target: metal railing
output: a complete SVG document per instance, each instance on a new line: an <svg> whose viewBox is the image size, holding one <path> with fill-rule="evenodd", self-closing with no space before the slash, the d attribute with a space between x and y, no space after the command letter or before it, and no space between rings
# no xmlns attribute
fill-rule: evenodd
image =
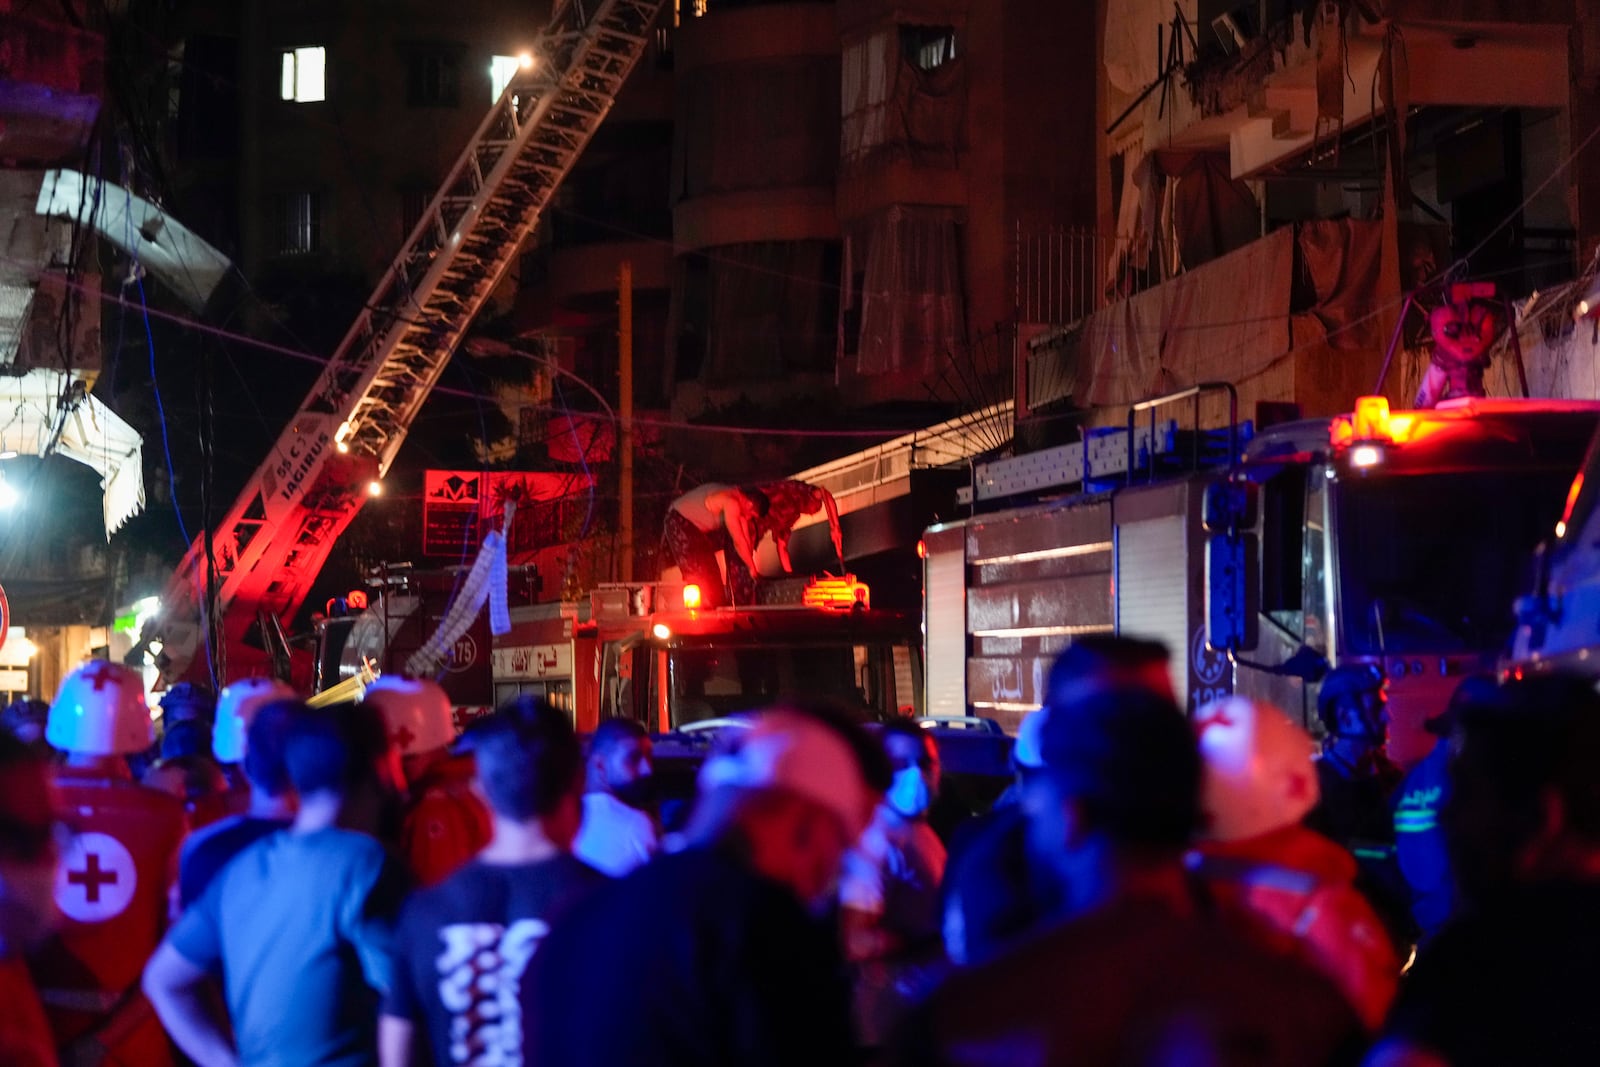
<svg viewBox="0 0 1600 1067"><path fill-rule="evenodd" d="M1064 227L1029 228L1018 222L1015 227L1013 249L1013 275L1015 302L1020 322L1060 325L1077 321L1108 304L1109 261L1115 247L1115 239L1105 234Z"/></svg>

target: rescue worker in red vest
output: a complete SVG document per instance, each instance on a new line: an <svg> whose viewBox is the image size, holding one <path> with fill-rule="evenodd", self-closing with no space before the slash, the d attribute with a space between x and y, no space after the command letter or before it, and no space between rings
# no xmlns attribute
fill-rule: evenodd
<svg viewBox="0 0 1600 1067"><path fill-rule="evenodd" d="M48 717L46 740L66 757L58 777L65 823L72 835L55 882L55 898L64 923L35 958L35 977L63 1062L137 1064L158 1067L172 1062L170 1047L157 1018L138 988L143 966L162 938L168 917L168 892L187 825L182 800L133 781L127 757L150 748L154 732L139 673L119 664L95 660L77 667L63 682Z"/></svg>
<svg viewBox="0 0 1600 1067"><path fill-rule="evenodd" d="M1314 741L1277 708L1240 697L1228 697L1202 708L1194 718L1203 764L1202 841L1188 859L1220 900L1257 921L1267 942L1322 972L1340 988L1368 1029L1376 1030L1396 992L1400 964L1384 925L1354 884L1357 867L1347 850L1301 823L1319 800L1318 776L1313 765Z"/></svg>
<svg viewBox="0 0 1600 1067"><path fill-rule="evenodd" d="M401 752L406 780L410 785L410 798L399 841L399 853L421 885L430 886L443 880L484 847L492 837L492 826L486 807L473 790L474 765L471 757L451 756L450 747L456 738L449 695L434 681L383 676L367 688L364 700L381 711L392 743Z"/></svg>

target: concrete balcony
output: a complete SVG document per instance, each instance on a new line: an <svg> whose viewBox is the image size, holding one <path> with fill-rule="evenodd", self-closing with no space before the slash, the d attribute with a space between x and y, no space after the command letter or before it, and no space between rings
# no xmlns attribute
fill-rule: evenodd
<svg viewBox="0 0 1600 1067"><path fill-rule="evenodd" d="M833 240L839 237L834 191L829 186L767 189L707 195L680 202L674 209L674 239L680 253L721 246L776 241Z"/></svg>
<svg viewBox="0 0 1600 1067"><path fill-rule="evenodd" d="M1198 93L1174 84L1166 95L1155 93L1142 105L1146 149L1228 150L1234 178L1254 177L1286 165L1338 134L1338 124L1328 119L1318 123L1316 35L1308 46L1296 32L1282 51L1238 63L1233 71L1211 71ZM1409 67L1408 106L1565 108L1569 101L1568 26L1558 24L1456 23L1422 21L1404 26L1405 60ZM1346 132L1373 119L1385 109L1378 85L1384 47L1383 30L1364 25L1349 36L1343 107L1343 128Z"/></svg>

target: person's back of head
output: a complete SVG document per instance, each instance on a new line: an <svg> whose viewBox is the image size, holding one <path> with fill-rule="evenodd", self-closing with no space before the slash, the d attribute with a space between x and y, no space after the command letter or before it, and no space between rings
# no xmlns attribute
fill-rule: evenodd
<svg viewBox="0 0 1600 1067"><path fill-rule="evenodd" d="M1030 851L1055 874L1069 908L1077 911L1116 892L1119 878L1130 871L1179 871L1182 853L1200 822L1201 764L1191 727L1173 702L1141 688L1093 695L1082 700L1052 708L1042 731L1043 768L1028 778L1024 802L1028 816Z"/></svg>
<svg viewBox="0 0 1600 1067"><path fill-rule="evenodd" d="M480 787L494 815L516 823L541 822L549 839L563 849L570 847L582 814L579 802L583 778L583 750L567 715L540 698L518 698L472 729L470 740Z"/></svg>
<svg viewBox="0 0 1600 1067"><path fill-rule="evenodd" d="M1557 675L1515 681L1458 708L1451 790L1443 816L1456 876L1465 894L1481 902L1521 882L1545 878L1588 877L1600 866L1600 778L1593 769L1600 765L1600 697L1587 680Z"/></svg>
<svg viewBox="0 0 1600 1067"><path fill-rule="evenodd" d="M292 790L285 754L288 731L295 715L303 707L297 700L275 700L254 712L246 732L247 741L242 762L244 773L253 788L272 798L282 797Z"/></svg>
<svg viewBox="0 0 1600 1067"><path fill-rule="evenodd" d="M160 742L160 759L167 760L205 756L209 762L212 746L212 726L208 721L200 719L183 719L172 722L163 732Z"/></svg>
<svg viewBox="0 0 1600 1067"><path fill-rule="evenodd" d="M283 741L283 758L288 780L296 792L304 799L320 796L342 796L367 785L380 786L383 778L380 766L387 750L386 735L379 719L374 727L373 716L357 714L360 705L332 708L312 708L297 702L289 713Z"/></svg>
<svg viewBox="0 0 1600 1067"><path fill-rule="evenodd" d="M1046 705L1052 707L1075 702L1101 692L1128 689L1142 689L1171 701L1174 695L1169 667L1171 653L1160 642L1123 635L1093 634L1076 638L1057 658L1051 667L1046 684Z"/></svg>

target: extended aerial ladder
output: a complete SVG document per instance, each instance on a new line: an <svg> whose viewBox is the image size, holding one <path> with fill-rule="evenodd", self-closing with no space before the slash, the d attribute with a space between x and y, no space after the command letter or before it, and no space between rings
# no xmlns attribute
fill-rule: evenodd
<svg viewBox="0 0 1600 1067"><path fill-rule="evenodd" d="M157 660L167 683L188 675L209 681L213 662L218 682L266 669L268 655L245 640L259 619L288 619L301 605L335 543L367 498L369 484L388 470L417 414L473 320L504 277L559 187L609 111L630 73L644 53L665 0L558 0L556 13L534 51L534 64L512 81L478 128L309 394L219 526L192 543L165 591L160 613L140 638L162 643Z"/></svg>

